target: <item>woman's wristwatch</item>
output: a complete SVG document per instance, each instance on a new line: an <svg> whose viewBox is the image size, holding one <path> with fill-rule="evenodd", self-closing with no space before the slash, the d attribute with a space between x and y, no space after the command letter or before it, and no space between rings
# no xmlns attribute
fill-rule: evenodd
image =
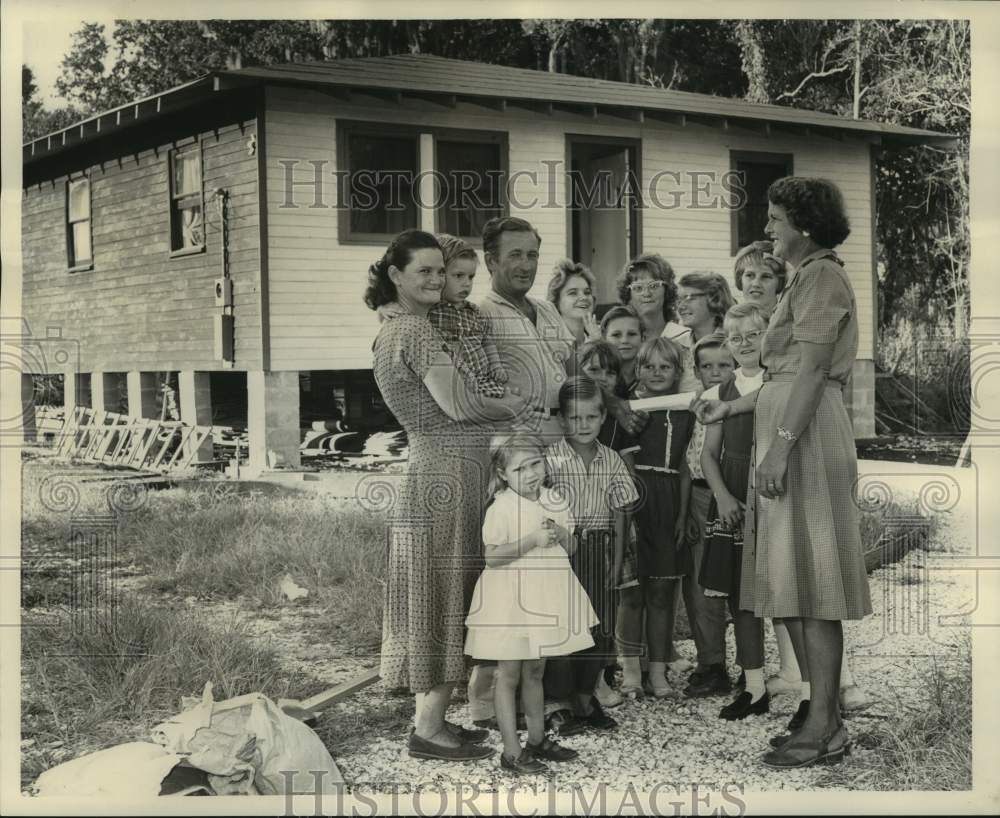
<svg viewBox="0 0 1000 818"><path fill-rule="evenodd" d="M777 434L788 442L793 443L798 440L798 436L794 434L785 428L780 425L777 429Z"/></svg>

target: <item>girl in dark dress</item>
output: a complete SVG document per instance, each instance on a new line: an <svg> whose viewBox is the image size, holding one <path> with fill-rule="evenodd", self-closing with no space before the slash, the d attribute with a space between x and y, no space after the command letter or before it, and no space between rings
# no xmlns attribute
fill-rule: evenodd
<svg viewBox="0 0 1000 818"><path fill-rule="evenodd" d="M688 411L652 411L649 422L637 438L635 446L622 452L632 454L640 498L633 514L637 531L636 554L636 571L642 593L641 602L645 609L647 643L649 651L649 681L654 696L661 698L669 695L666 668L673 630L677 584L674 580L692 572L691 555L684 538L685 521L690 493L690 476L685 455L692 431L693 418ZM654 397L676 393L681 373L682 350L672 341L658 336L645 342L637 355L635 367L640 381L634 392L636 398ZM640 643L639 633L627 633L622 635L627 642Z"/></svg>

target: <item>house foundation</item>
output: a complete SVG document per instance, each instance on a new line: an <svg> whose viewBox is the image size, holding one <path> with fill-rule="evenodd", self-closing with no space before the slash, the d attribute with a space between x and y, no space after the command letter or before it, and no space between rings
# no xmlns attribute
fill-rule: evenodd
<svg viewBox="0 0 1000 818"><path fill-rule="evenodd" d="M300 416L299 371L247 371L249 456L247 469L255 475L266 469L285 467L298 468L300 464Z"/></svg>
<svg viewBox="0 0 1000 818"><path fill-rule="evenodd" d="M150 372L133 371L127 372L128 416L134 418L145 418L158 419L160 414L157 400L158 388L156 373Z"/></svg>
<svg viewBox="0 0 1000 818"><path fill-rule="evenodd" d="M179 382L180 414L183 423L193 426L211 426L213 416L211 395L210 372L182 371L178 375ZM195 452L193 462L205 462L213 459L213 442L210 435Z"/></svg>

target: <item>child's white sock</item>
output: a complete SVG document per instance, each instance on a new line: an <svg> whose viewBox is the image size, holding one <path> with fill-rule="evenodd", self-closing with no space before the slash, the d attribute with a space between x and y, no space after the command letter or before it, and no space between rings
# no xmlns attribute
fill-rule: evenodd
<svg viewBox="0 0 1000 818"><path fill-rule="evenodd" d="M799 701L810 700L811 694L810 683L806 681L801 683L799 698Z"/></svg>
<svg viewBox="0 0 1000 818"><path fill-rule="evenodd" d="M753 703L757 701L765 694L764 668L750 669L744 669L745 677L746 681L745 686L745 691L751 694Z"/></svg>
<svg viewBox="0 0 1000 818"><path fill-rule="evenodd" d="M649 661L649 676L650 684L655 688L668 688L669 684L666 677L666 662L657 662Z"/></svg>
<svg viewBox="0 0 1000 818"><path fill-rule="evenodd" d="M632 687L642 687L640 656L622 656L621 661L623 669L623 686Z"/></svg>

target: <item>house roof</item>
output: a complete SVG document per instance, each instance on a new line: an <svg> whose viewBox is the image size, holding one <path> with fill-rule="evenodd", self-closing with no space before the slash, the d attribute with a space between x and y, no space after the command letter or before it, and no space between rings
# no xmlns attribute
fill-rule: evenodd
<svg viewBox="0 0 1000 818"><path fill-rule="evenodd" d="M859 120L813 111L641 85L417 54L307 62L215 72L181 86L113 110L24 144L24 159L27 163L97 137L104 132L202 101L212 93L236 87L261 84L303 85L327 88L348 97L356 91L398 101L408 96L425 99L450 107L460 100L504 111L509 104L549 113L566 111L596 117L602 113L641 121L647 117L681 123L692 122L727 127L731 124L770 132L771 127L835 136L852 133L876 143L956 145L955 135L867 120Z"/></svg>

